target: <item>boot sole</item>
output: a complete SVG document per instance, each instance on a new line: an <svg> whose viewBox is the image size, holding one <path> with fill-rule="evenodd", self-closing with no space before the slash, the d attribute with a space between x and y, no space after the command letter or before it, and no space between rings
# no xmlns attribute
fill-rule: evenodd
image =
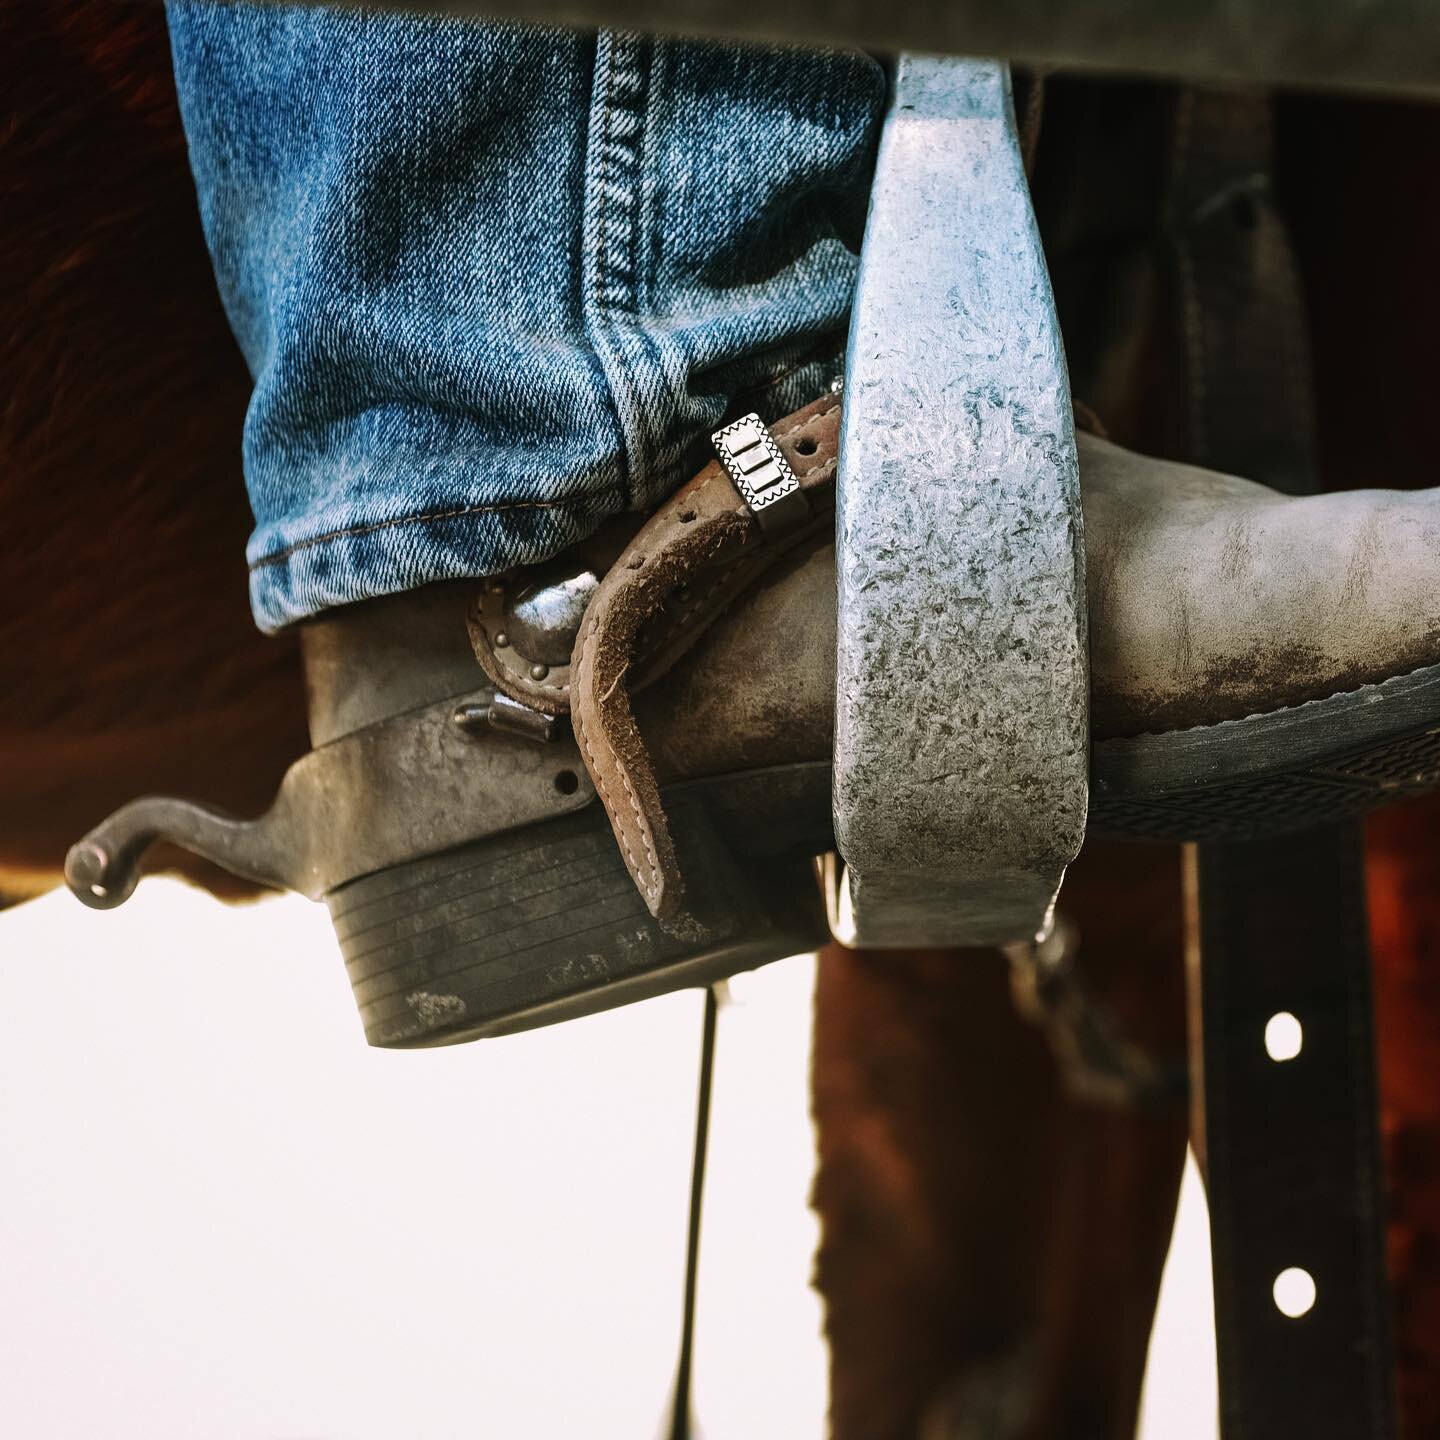
<svg viewBox="0 0 1440 1440"><path fill-rule="evenodd" d="M1224 838L1251 839L1351 816L1440 787L1440 666L1431 666L1378 683L1283 709L1191 729L1100 741L1092 747L1090 832L1112 837L1193 841Z"/></svg>
<svg viewBox="0 0 1440 1440"><path fill-rule="evenodd" d="M813 856L829 848L829 766L801 765L683 783L665 791L692 919L684 929L668 929L652 918L621 858L607 819L599 806L383 870L341 886L326 897L369 1043L388 1048L425 1047L520 1031L714 980L822 945L827 937L823 906L812 876Z"/></svg>
<svg viewBox="0 0 1440 1440"><path fill-rule="evenodd" d="M388 1048L425 1047L520 1031L714 980L825 944L829 936L812 858L832 849L829 763L813 762L684 782L665 791L696 929L669 931L650 916L620 857L608 823L599 806L370 874L332 891L327 899L369 1043ZM1440 787L1440 666L1295 707L1189 730L1099 741L1092 751L1090 833L1119 838L1177 841L1258 837L1336 819Z"/></svg>

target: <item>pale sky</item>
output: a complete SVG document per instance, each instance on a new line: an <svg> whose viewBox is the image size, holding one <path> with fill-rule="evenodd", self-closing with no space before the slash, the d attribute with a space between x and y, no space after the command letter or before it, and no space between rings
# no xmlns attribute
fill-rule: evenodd
<svg viewBox="0 0 1440 1440"><path fill-rule="evenodd" d="M534 1033L429 1052L385 1053L365 1046L324 909L295 898L227 909L173 882L147 880L125 908L101 915L60 893L0 915L0 1427L9 1440L265 1440L478 1437L531 1440L652 1440L661 1430L675 1357L701 1012L695 991ZM704 1440L822 1440L826 1396L819 1302L807 1286L817 1229L805 1202L814 1161L805 1085L812 960L803 956L745 978L721 1016L697 1344L696 1408ZM1152 1353L1145 1440L1215 1440L1214 1361L1203 1201L1191 1171Z"/></svg>

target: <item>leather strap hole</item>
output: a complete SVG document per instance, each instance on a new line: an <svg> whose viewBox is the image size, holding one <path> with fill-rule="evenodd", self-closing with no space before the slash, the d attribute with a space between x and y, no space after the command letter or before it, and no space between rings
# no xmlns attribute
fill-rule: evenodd
<svg viewBox="0 0 1440 1440"><path fill-rule="evenodd" d="M1272 1294L1275 1305L1282 1315L1290 1319L1300 1319L1313 1309L1317 1296L1317 1287L1313 1277L1308 1271L1298 1267L1291 1267L1279 1273L1273 1282Z"/></svg>
<svg viewBox="0 0 1440 1440"><path fill-rule="evenodd" d="M1303 1047L1303 1028L1300 1021L1291 1012L1281 1011L1271 1016L1265 1027L1264 1038L1267 1055L1276 1063L1288 1062L1299 1056Z"/></svg>
<svg viewBox="0 0 1440 1440"><path fill-rule="evenodd" d="M679 512L678 518L681 523L688 524L693 522L696 518L696 511L692 508L687 508Z"/></svg>
<svg viewBox="0 0 1440 1440"><path fill-rule="evenodd" d="M554 775L553 784L557 792L566 796L575 794L579 787L579 780L575 771L570 769L562 769Z"/></svg>
<svg viewBox="0 0 1440 1440"><path fill-rule="evenodd" d="M818 443L813 436L802 436L795 440L793 448L798 455L809 456L815 454L818 448Z"/></svg>

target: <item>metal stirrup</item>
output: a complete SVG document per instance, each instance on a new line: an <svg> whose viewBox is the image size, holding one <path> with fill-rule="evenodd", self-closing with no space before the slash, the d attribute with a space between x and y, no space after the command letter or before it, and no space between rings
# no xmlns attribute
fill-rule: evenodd
<svg viewBox="0 0 1440 1440"><path fill-rule="evenodd" d="M851 325L837 495L838 651L833 803L837 845L845 867L831 866L831 924L838 939L861 945L1001 943L1032 937L1043 929L1065 868L1080 846L1087 809L1088 681L1078 469L1067 377L1056 314L1021 157L1006 65L999 61L900 57L879 152Z"/></svg>

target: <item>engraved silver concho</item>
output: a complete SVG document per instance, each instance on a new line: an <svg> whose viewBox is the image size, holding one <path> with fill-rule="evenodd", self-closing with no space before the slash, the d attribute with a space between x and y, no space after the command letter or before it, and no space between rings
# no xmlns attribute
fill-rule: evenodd
<svg viewBox="0 0 1440 1440"><path fill-rule="evenodd" d="M734 485L764 531L771 533L792 528L809 517L809 505L794 472L758 414L752 413L713 433L712 442Z"/></svg>

